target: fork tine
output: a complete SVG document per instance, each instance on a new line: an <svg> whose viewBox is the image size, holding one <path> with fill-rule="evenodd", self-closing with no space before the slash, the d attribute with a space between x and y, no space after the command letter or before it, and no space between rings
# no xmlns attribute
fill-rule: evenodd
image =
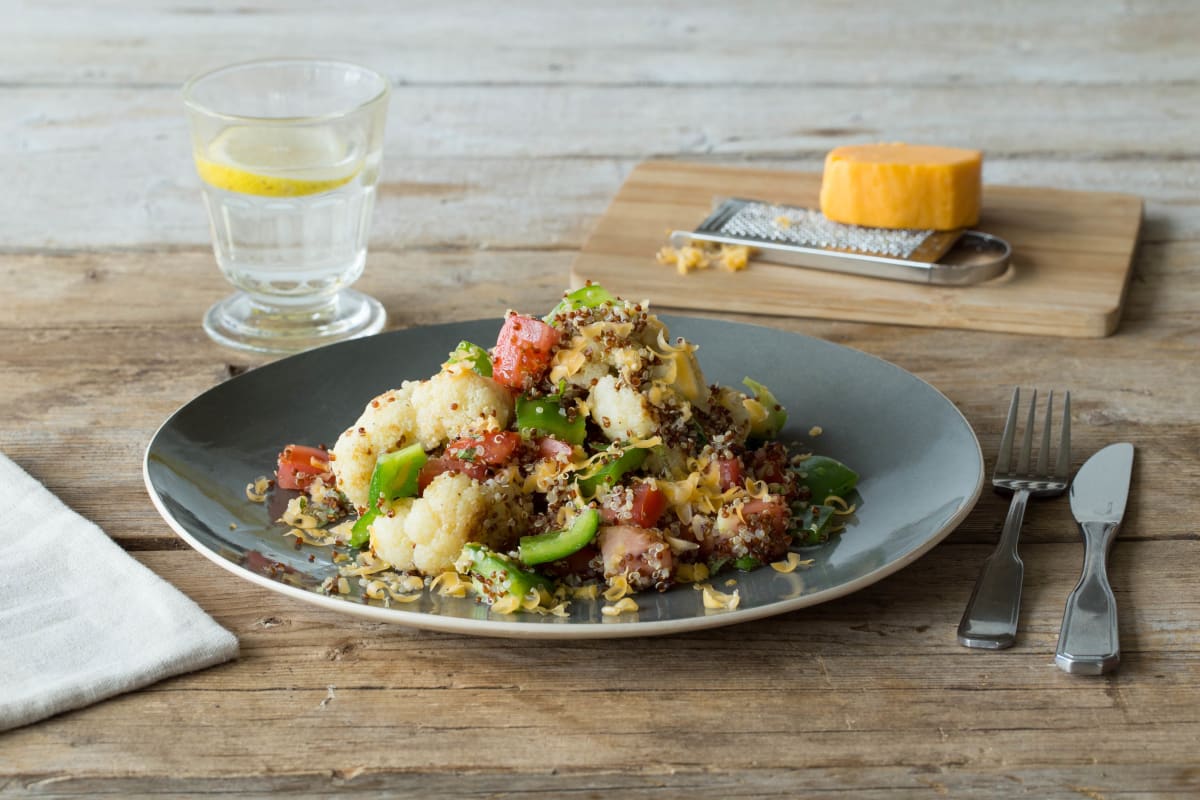
<svg viewBox="0 0 1200 800"><path fill-rule="evenodd" d="M1061 424L1060 442L1054 477L1064 479L1068 477L1070 468L1070 393L1068 390L1065 395Z"/></svg>
<svg viewBox="0 0 1200 800"><path fill-rule="evenodd" d="M1042 434L1041 443L1035 470L1035 474L1040 477L1048 475L1048 463L1053 413L1053 406L1054 394L1052 389L1048 395L1045 422Z"/></svg>
<svg viewBox="0 0 1200 800"><path fill-rule="evenodd" d="M1032 393L1024 434L1022 448L1018 458L1017 474L1023 476L1029 474L1029 466L1032 447L1033 431L1036 421L1037 391L1035 388Z"/></svg>
<svg viewBox="0 0 1200 800"><path fill-rule="evenodd" d="M1007 418L1000 443L995 470L997 474L1004 474L1009 472L1014 437L1020 396L1020 388L1016 387L1013 393Z"/></svg>

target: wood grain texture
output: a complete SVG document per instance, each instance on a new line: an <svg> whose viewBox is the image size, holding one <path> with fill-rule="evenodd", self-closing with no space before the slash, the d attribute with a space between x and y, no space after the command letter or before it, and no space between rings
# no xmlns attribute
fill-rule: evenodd
<svg viewBox="0 0 1200 800"><path fill-rule="evenodd" d="M651 161L638 166L620 189L572 264L572 282L594 281L628 297L653 297L660 305L682 308L1078 337L1104 337L1118 327L1142 218L1142 200L1131 195L1074 192L1030 187L985 186L981 219L975 228L1006 240L1013 249L1012 263L1005 275L971 286L932 286L790 267L757 258L741 273L713 267L683 275L654 261L654 255L666 242L665 230L693 230L713 211L713 197L738 197L817 209L821 174Z"/></svg>
<svg viewBox="0 0 1200 800"><path fill-rule="evenodd" d="M0 448L240 637L240 660L0 735L0 797L529 797L977 797L1096 798L1188 797L1200 794L1200 597L1195 590L1200 484L1200 195L1199 11L1187 0L977 4L938 0L857 7L830 0L795 3L614 2L587 7L538 0L388 7L370 3L47 2L19 4L0 29L0 171L11 199L0 219ZM1098 679L1065 676L1052 666L1059 619L1083 554L1065 501L1031 506L1021 540L1027 575L1018 646L1004 654L964 651L953 632L980 564L999 534L1006 500L987 492L963 525L924 559L866 590L819 607L742 626L656 640L527 644L412 631L335 616L237 581L182 544L156 515L140 482L140 456L159 422L190 397L264 360L220 349L202 335L200 315L228 291L213 263L177 89L190 73L234 60L285 53L347 57L381 69L396 82L364 289L385 302L393 328L548 308L565 285L572 260L628 175L647 158L811 173L832 145L881 139L972 145L986 150L988 184L1124 193L1145 199L1145 219L1118 332L1102 340L721 313L816 336L878 355L928 380L958 405L977 432L990 467L1011 385L1073 390L1075 464L1112 440L1138 447L1128 516L1111 558L1125 657L1119 673Z"/></svg>

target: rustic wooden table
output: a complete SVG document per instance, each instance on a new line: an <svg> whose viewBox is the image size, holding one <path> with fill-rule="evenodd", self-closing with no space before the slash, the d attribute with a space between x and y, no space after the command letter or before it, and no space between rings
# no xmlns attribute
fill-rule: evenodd
<svg viewBox="0 0 1200 800"><path fill-rule="evenodd" d="M967 795L1054 797L1181 796L1200 792L1200 605L1195 587L1200 316L1199 11L1185 0L1146 4L1118 2L983 4L920 0L850 10L841 3L619 3L574 10L553 2L425 4L387 11L379 4L35 3L16 2L0 35L0 168L9 198L0 217L0 269L6 296L0 320L0 449L240 637L241 659L0 735L0 796L265 796L270 793L513 797L701 794L732 797ZM223 63L279 53L345 57L377 67L394 79L384 177L362 288L385 302L394 328L546 307L563 288L572 257L632 166L649 157L814 170L832 145L881 139L968 143L986 150L988 182L1132 192L1146 198L1146 217L1123 322L1112 338L1080 340L781 318L755 320L829 339L885 358L933 383L960 407L977 431L990 467L1011 385L1070 387L1075 403L1076 461L1112 440L1138 446L1132 497L1112 565L1124 656L1119 672L1098 679L1065 675L1052 662L1064 599L1077 578L1082 552L1065 500L1032 508L1021 541L1027 571L1019 643L1009 652L966 651L953 634L981 562L997 538L1007 501L988 492L957 532L911 567L845 599L761 622L664 639L536 643L425 633L322 612L235 579L183 545L156 514L141 483L140 458L155 427L177 406L231 375L264 362L210 344L198 324L204 310L229 290L214 266L178 92L188 74Z"/></svg>

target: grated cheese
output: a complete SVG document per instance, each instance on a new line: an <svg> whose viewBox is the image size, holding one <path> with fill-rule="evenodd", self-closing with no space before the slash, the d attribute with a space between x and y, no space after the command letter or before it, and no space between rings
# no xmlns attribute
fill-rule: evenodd
<svg viewBox="0 0 1200 800"><path fill-rule="evenodd" d="M702 242L697 244L692 244L679 248L664 245L655 255L656 261L661 264L674 267L680 275L685 275L693 271L707 269L717 265L731 272L744 270L748 266L748 262L754 250L746 245L733 245L722 243Z"/></svg>
<svg viewBox="0 0 1200 800"><path fill-rule="evenodd" d="M624 597L612 605L608 605L601 608L601 613L606 616L615 616L629 612L635 612L639 610L637 603L630 597Z"/></svg>
<svg viewBox="0 0 1200 800"><path fill-rule="evenodd" d="M374 574L386 571L391 569L391 565L384 561L373 558L369 553L364 553L359 556L358 563L359 565L355 567L346 566L339 569L340 574L348 577L355 576L360 577Z"/></svg>
<svg viewBox="0 0 1200 800"><path fill-rule="evenodd" d="M594 454L578 465L573 467L577 478L585 479L593 476L610 463L618 459L627 452L636 449L651 449L662 444L661 436L656 435L648 438L639 438L635 436L620 446L614 444L608 449Z"/></svg>
<svg viewBox="0 0 1200 800"><path fill-rule="evenodd" d="M264 476L260 476L246 486L245 492L247 499L252 502L261 503L265 502L265 497L271 483L269 479Z"/></svg>
<svg viewBox="0 0 1200 800"><path fill-rule="evenodd" d="M714 589L706 584L701 586L703 606L707 609L716 610L731 610L737 608L740 603L740 595L738 589L732 592L727 594Z"/></svg>
<svg viewBox="0 0 1200 800"><path fill-rule="evenodd" d="M590 583L582 586L574 587L571 591L571 595L573 599L590 600L595 600L598 596L598 584L594 583Z"/></svg>
<svg viewBox="0 0 1200 800"><path fill-rule="evenodd" d="M491 610L496 613L503 614L511 614L521 609L522 598L511 595L505 595L494 602L491 606Z"/></svg>
<svg viewBox="0 0 1200 800"><path fill-rule="evenodd" d="M834 508L833 513L840 516L846 516L854 513L856 509L856 505L848 505L844 499L838 496L831 495L825 499L825 504Z"/></svg>
<svg viewBox="0 0 1200 800"><path fill-rule="evenodd" d="M435 577L430 584L431 591L436 589L441 596L465 597L471 585L468 581L464 580L458 572L449 569Z"/></svg>
<svg viewBox="0 0 1200 800"><path fill-rule="evenodd" d="M417 601L422 597L422 593L408 593L396 592L390 586L386 588L390 599L402 603L409 603Z"/></svg>
<svg viewBox="0 0 1200 800"><path fill-rule="evenodd" d="M782 573L790 573L801 566L807 567L814 563L813 559L802 560L796 552L789 552L783 561L773 562L769 565L776 571Z"/></svg>
<svg viewBox="0 0 1200 800"><path fill-rule="evenodd" d="M611 578L609 588L603 592L603 597L609 601L616 601L623 598L630 593L631 589L627 576L623 575L616 575Z"/></svg>
<svg viewBox="0 0 1200 800"><path fill-rule="evenodd" d="M286 536L292 536L309 545L314 546L328 546L334 543L334 539L328 536L313 535L313 532L298 528L291 528L283 534Z"/></svg>

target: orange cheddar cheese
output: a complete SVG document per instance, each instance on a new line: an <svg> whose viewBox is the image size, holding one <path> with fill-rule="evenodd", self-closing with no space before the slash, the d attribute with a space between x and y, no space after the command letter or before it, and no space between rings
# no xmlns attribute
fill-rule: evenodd
<svg viewBox="0 0 1200 800"><path fill-rule="evenodd" d="M826 158L820 195L820 207L825 216L837 222L873 227L950 230L977 224L980 212L982 154L979 150L895 143L844 146L833 149Z"/></svg>

